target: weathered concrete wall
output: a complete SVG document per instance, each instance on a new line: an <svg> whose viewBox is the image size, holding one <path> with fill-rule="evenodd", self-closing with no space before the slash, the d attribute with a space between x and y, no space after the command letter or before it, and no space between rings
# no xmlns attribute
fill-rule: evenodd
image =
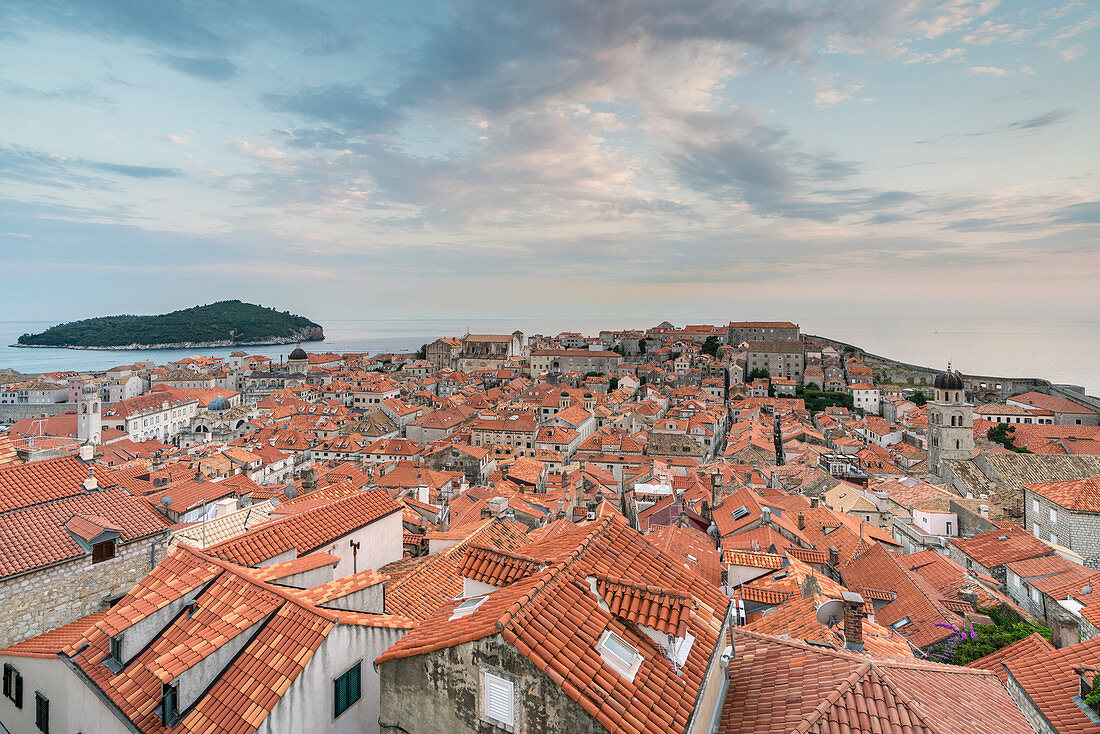
<svg viewBox="0 0 1100 734"><path fill-rule="evenodd" d="M152 569L150 548L153 542L150 538L118 546L116 558L92 565L90 555L20 576L0 581L0 607L6 611L0 617L0 648L50 630L106 608L108 601L124 595ZM165 558L167 545L165 532L156 548L156 562Z"/></svg>
<svg viewBox="0 0 1100 734"><path fill-rule="evenodd" d="M386 734L413 732L420 734L499 734L504 730L481 718L480 668L503 674L516 680L515 690L519 700L516 731L525 734L586 734L606 731L544 674L499 635L427 654L383 663L379 668L381 679L381 731Z"/></svg>

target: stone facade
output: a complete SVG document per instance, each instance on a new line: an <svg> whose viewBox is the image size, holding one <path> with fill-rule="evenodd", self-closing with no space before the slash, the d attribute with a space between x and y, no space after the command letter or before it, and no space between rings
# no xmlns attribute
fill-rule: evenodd
<svg viewBox="0 0 1100 734"><path fill-rule="evenodd" d="M607 731L541 671L498 634L493 636L422 655L388 661L378 666L381 682L381 715L379 721L383 734L414 732L418 734L493 734L510 731L528 734L587 734ZM517 699L515 727L503 729L482 717L482 692L480 676L482 670L505 677L513 682Z"/></svg>
<svg viewBox="0 0 1100 734"><path fill-rule="evenodd" d="M1095 569L1100 569L1100 514L1074 511L1065 508L1024 486L1024 500L1026 529L1042 540L1068 548L1082 557L1085 566Z"/></svg>
<svg viewBox="0 0 1100 734"><path fill-rule="evenodd" d="M804 356L802 341L752 341L746 354L746 368L750 374L753 370L762 369L767 370L770 377L793 380L798 385L802 385L804 380Z"/></svg>
<svg viewBox="0 0 1100 734"><path fill-rule="evenodd" d="M21 575L0 580L0 605L5 611L0 620L0 647L4 647L105 609L115 600L124 595L154 567L152 550L155 545L155 559L158 563L166 556L168 532L118 545L116 558L93 564L91 553L79 558L43 568Z"/></svg>

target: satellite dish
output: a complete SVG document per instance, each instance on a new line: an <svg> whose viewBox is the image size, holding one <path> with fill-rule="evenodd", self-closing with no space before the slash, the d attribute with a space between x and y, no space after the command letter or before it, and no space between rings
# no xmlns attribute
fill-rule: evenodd
<svg viewBox="0 0 1100 734"><path fill-rule="evenodd" d="M833 627L840 623L843 619L844 611L844 603L840 600L830 600L822 604L818 609L816 613L817 621L823 625Z"/></svg>
<svg viewBox="0 0 1100 734"><path fill-rule="evenodd" d="M292 485L288 485L284 490L283 494L285 495L287 499L294 499L298 494L296 488Z"/></svg>
<svg viewBox="0 0 1100 734"><path fill-rule="evenodd" d="M164 496L159 502L166 508L171 506L172 502L172 498L169 496Z"/></svg>

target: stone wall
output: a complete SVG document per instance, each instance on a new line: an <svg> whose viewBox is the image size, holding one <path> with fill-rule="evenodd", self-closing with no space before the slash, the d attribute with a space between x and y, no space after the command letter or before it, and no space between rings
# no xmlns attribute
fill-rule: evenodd
<svg viewBox="0 0 1100 734"><path fill-rule="evenodd" d="M481 719L480 669L505 676L514 681L518 701L515 731L527 734L593 734L606 731L543 673L498 634L487 638L422 655L385 662L378 667L381 680L381 714L379 721L382 733L415 732L422 734L498 734L506 730Z"/></svg>
<svg viewBox="0 0 1100 734"><path fill-rule="evenodd" d="M1059 734L1049 721L1035 705L1025 691L1010 673L1005 685L1008 691L1033 729L1039 734Z"/></svg>
<svg viewBox="0 0 1100 734"><path fill-rule="evenodd" d="M91 563L91 554L30 573L0 581L0 605L5 611L0 618L0 647L7 646L108 608L108 602L124 595L154 567L151 561L151 547L156 540L156 562L166 556L167 532L152 538L142 539L118 546L115 558L95 564Z"/></svg>
<svg viewBox="0 0 1100 734"><path fill-rule="evenodd" d="M45 415L50 417L63 413L67 410L75 409L77 405L70 403L43 403L41 404L0 404L0 423L13 423L24 418L39 418Z"/></svg>

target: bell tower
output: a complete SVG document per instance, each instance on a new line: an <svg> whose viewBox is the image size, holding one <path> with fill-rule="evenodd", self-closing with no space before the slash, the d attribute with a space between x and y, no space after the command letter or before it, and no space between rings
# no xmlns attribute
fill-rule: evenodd
<svg viewBox="0 0 1100 734"><path fill-rule="evenodd" d="M934 400L927 403L928 421L928 464L930 472L938 477L942 475L942 461L946 459L968 460L974 457L973 414L974 406L966 401L964 380L957 370L952 372L949 364L947 372L938 374L934 383Z"/></svg>
<svg viewBox="0 0 1100 734"><path fill-rule="evenodd" d="M78 403L77 438L80 445L97 445L101 442L102 424L102 409L100 392L98 388L92 384L84 383Z"/></svg>

